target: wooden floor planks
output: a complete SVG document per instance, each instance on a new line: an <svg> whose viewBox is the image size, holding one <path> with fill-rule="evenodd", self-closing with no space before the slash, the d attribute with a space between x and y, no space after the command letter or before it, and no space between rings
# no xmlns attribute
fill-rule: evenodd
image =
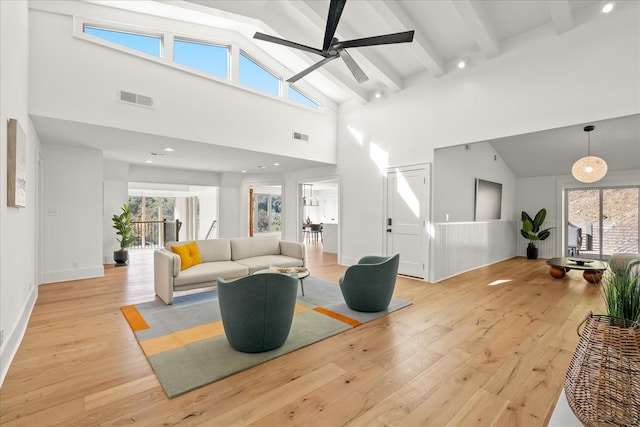
<svg viewBox="0 0 640 427"><path fill-rule="evenodd" d="M39 296L22 343L0 391L0 425L58 425L73 426L135 424L148 425L248 425L265 426L282 425L363 426L386 425L409 426L544 426L548 421L562 387L563 377L577 342L576 325L590 310L601 312L603 308L598 285L589 284L577 273L571 272L561 280L552 279L543 260L513 259L483 267L435 284L404 277L398 279L395 295L413 301L413 305L377 320L178 397L167 399L118 307L154 299L152 253L132 253L130 267L105 267L106 277L44 285L39 288ZM335 255L324 254L314 245L309 245L309 267L314 276L336 282L346 267L337 265Z"/></svg>

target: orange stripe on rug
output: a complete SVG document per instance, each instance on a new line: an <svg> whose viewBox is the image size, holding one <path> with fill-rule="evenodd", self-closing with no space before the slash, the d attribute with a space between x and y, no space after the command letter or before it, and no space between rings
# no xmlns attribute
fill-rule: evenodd
<svg viewBox="0 0 640 427"><path fill-rule="evenodd" d="M320 313L336 319L348 324L354 327L359 327L362 323L356 320L335 312L326 309L322 307L317 307L313 310Z"/></svg>
<svg viewBox="0 0 640 427"><path fill-rule="evenodd" d="M134 305L129 305L120 307L122 312L130 326L133 331L138 331L142 330L149 329L149 325L147 324L145 320L140 314Z"/></svg>
<svg viewBox="0 0 640 427"><path fill-rule="evenodd" d="M170 334L138 342L147 356L148 356L176 349L192 343L193 343L225 334L221 320L216 322L210 323L174 332Z"/></svg>

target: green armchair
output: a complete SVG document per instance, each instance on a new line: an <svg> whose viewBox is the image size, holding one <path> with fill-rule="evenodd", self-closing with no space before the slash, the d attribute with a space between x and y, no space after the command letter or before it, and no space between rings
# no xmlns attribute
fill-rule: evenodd
<svg viewBox="0 0 640 427"><path fill-rule="evenodd" d="M296 276L276 273L266 273L248 276L235 280L226 280L222 278L217 279L218 299L222 321L226 337L232 347L239 351L247 353L255 353L268 351L282 346L288 337L292 323L296 301L298 285L298 280Z"/></svg>
<svg viewBox="0 0 640 427"><path fill-rule="evenodd" d="M350 309L363 312L379 312L387 309L392 297L396 281L399 262L399 253L388 257L374 256L366 256L360 259L358 263L347 268L345 275L338 280L345 302Z"/></svg>

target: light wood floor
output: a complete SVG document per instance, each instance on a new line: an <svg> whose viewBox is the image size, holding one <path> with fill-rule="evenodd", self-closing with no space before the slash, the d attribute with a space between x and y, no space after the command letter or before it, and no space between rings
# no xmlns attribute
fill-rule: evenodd
<svg viewBox="0 0 640 427"><path fill-rule="evenodd" d="M575 270L559 281L550 277L544 260L517 258L481 268L436 284L400 277L394 295L413 301L412 306L171 400L166 397L119 309L123 305L153 300L151 255L133 255L131 267L107 267L105 278L42 285L24 340L0 391L0 424L34 426L52 425L81 426L137 424L144 425L216 426L251 425L371 426L376 425L423 426L546 426L562 387L563 378L577 340L575 326L589 310L602 311L599 286L587 284ZM321 253L309 246L309 266L314 276L334 281L345 271L333 255Z"/></svg>

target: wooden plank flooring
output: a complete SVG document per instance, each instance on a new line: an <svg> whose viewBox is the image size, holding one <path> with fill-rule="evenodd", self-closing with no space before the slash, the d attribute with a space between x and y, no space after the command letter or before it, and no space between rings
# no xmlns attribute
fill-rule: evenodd
<svg viewBox="0 0 640 427"><path fill-rule="evenodd" d="M516 258L472 271L436 284L400 277L394 295L413 301L413 305L385 317L170 400L165 395L118 307L154 299L152 253L132 254L130 267L107 267L105 278L42 285L25 337L0 391L0 425L42 426L47 425L82 426L137 424L144 425L216 426L249 425L376 426L546 426L562 387L563 377L578 339L574 328L589 310L603 311L598 285L590 285L574 270L559 281L548 275L545 261ZM309 246L309 267L314 276L336 282L345 268L336 264L336 257Z"/></svg>

